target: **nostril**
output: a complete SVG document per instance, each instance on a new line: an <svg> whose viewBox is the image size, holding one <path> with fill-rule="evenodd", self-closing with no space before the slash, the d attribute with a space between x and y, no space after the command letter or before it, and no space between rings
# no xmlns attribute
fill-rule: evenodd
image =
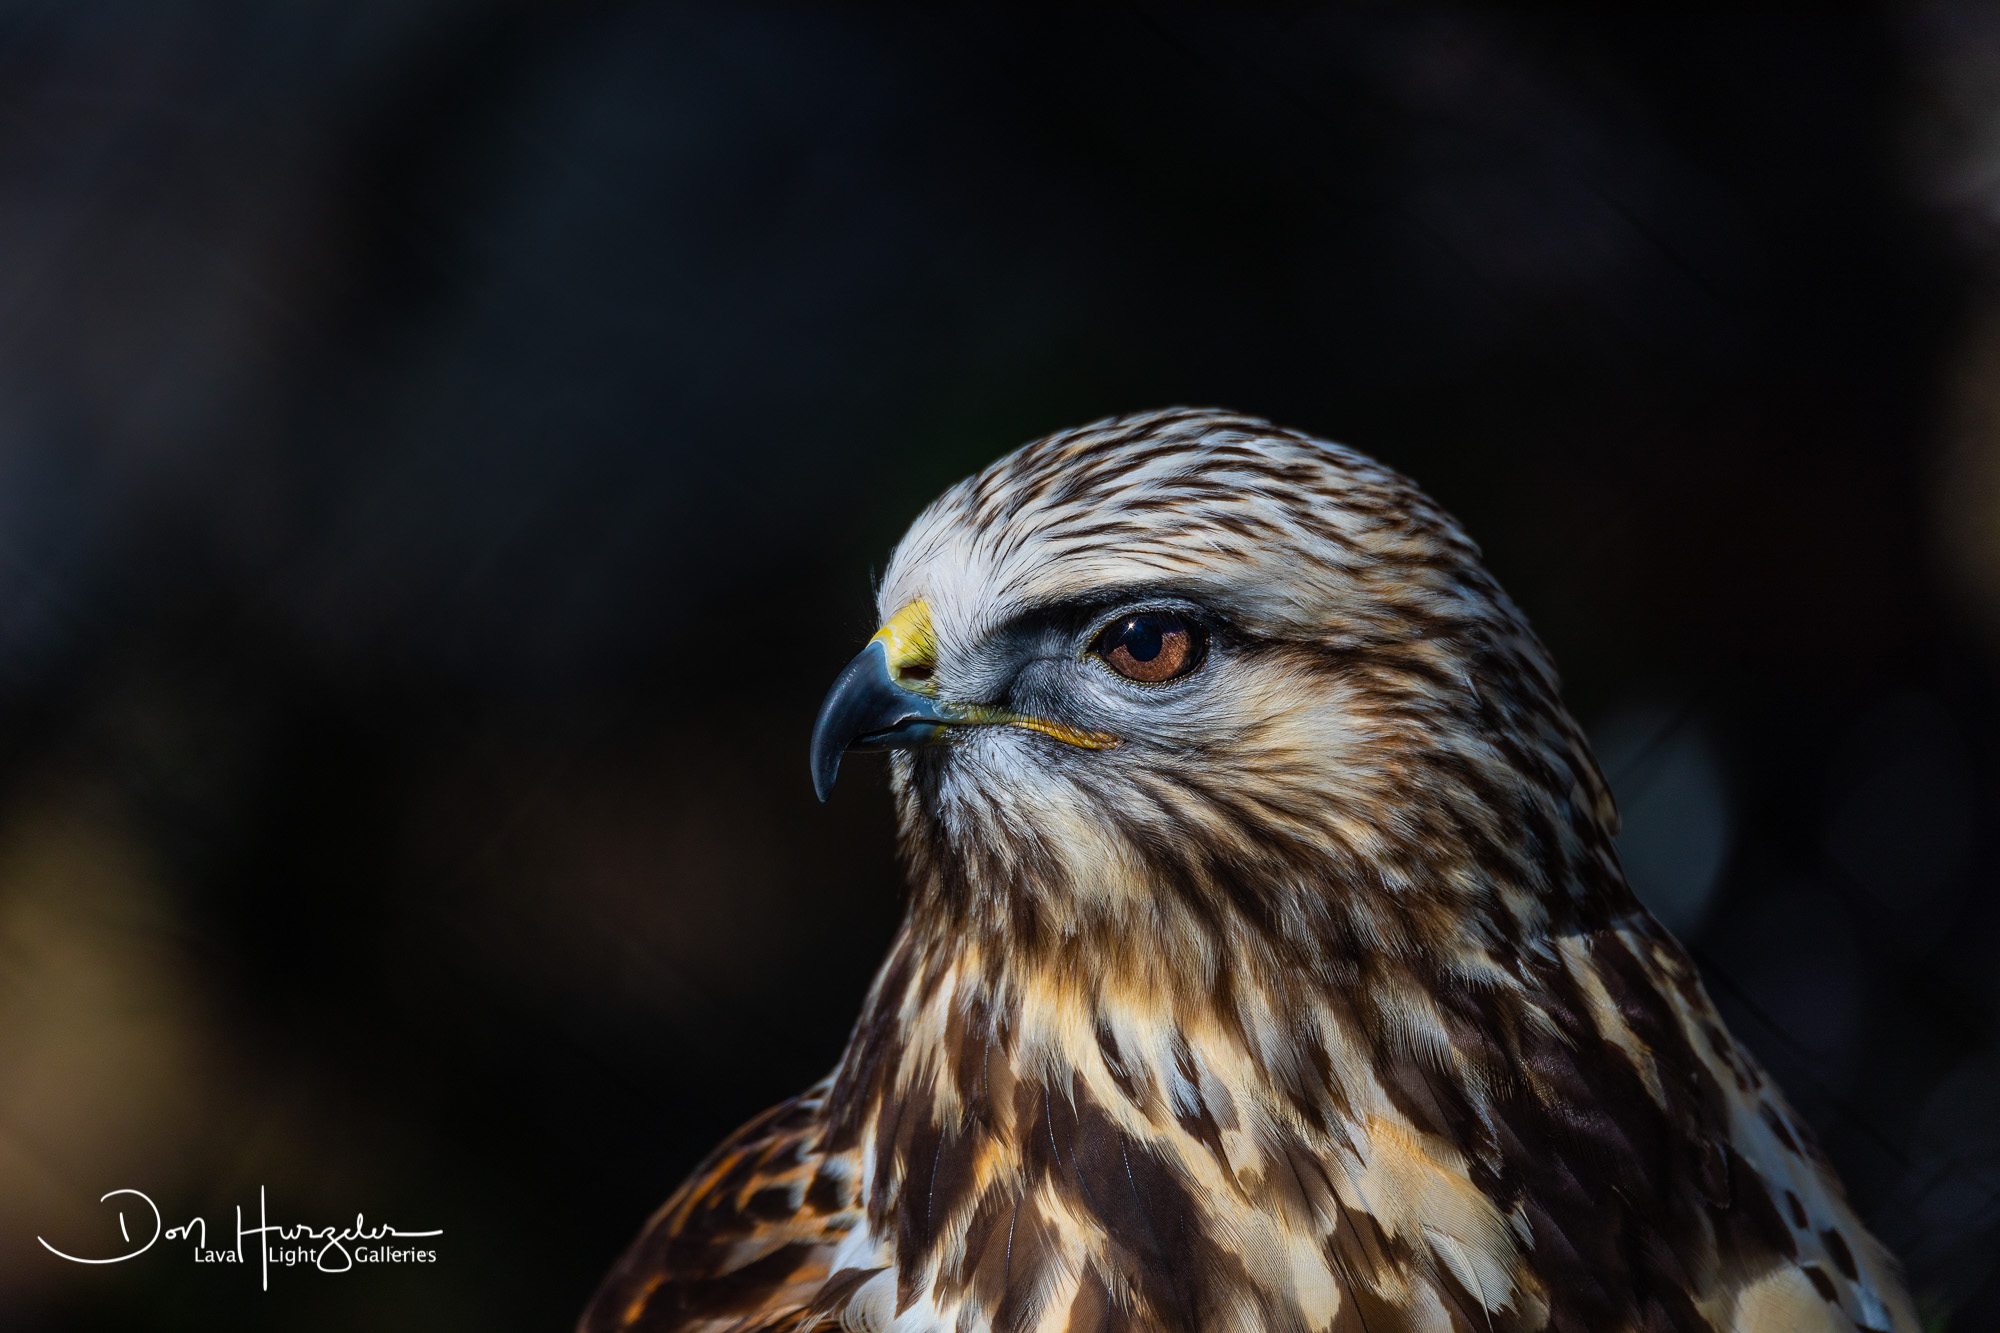
<svg viewBox="0 0 2000 1333"><path fill-rule="evenodd" d="M912 665L899 668L898 674L901 679L915 681L927 681L931 679L934 673L934 668L926 665Z"/></svg>

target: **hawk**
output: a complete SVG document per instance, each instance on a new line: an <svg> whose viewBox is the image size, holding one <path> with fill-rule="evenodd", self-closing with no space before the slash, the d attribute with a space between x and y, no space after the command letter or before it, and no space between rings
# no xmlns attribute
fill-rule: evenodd
<svg viewBox="0 0 2000 1333"><path fill-rule="evenodd" d="M1174 409L1114 418L1032 442L951 488L919 517L894 554L878 595L883 627L834 683L812 737L812 774L824 799L845 749L887 749L910 893L907 914L835 1072L725 1141L650 1221L585 1312L583 1330L1178 1331L1916 1331L1893 1261L1857 1220L1813 1138L1765 1072L1726 1030L1687 955L1628 891L1613 845L1615 805L1543 648L1457 523L1400 474L1346 448L1224 411Z"/></svg>

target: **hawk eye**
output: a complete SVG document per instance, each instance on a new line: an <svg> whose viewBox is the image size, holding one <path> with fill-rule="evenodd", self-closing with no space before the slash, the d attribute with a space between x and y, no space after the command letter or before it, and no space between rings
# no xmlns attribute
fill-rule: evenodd
<svg viewBox="0 0 2000 1333"><path fill-rule="evenodd" d="M1159 683L1184 675L1197 665L1205 639L1199 628L1177 615L1165 612L1149 612L1122 617L1105 628L1092 644L1092 651L1100 656L1121 676L1138 682Z"/></svg>

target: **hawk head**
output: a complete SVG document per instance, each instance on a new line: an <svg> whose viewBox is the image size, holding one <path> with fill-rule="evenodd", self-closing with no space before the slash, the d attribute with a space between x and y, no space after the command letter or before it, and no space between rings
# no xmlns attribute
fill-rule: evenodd
<svg viewBox="0 0 2000 1333"><path fill-rule="evenodd" d="M1008 913L1045 935L1139 914L1158 925L1168 900L1195 908L1191 932L1236 912L1318 917L1307 934L1360 930L1381 950L1492 948L1479 934L1519 935L1569 911L1572 896L1625 896L1607 856L1614 807L1587 747L1561 706L1550 660L1460 527L1404 477L1354 452L1240 415L1178 409L1112 419L1030 444L953 487L924 512L898 547L879 592L883 629L843 675L822 709L811 758L824 797L845 748L895 748L893 778L917 885L956 913Z"/></svg>

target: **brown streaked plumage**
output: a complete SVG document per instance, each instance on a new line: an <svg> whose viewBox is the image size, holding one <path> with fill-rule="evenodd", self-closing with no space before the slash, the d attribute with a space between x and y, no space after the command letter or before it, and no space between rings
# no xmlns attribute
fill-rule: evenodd
<svg viewBox="0 0 2000 1333"><path fill-rule="evenodd" d="M944 494L902 540L880 591L885 630L835 687L814 743L817 781L857 736L888 747L912 894L907 918L832 1080L741 1130L657 1214L584 1315L583 1329L722 1330L1415 1330L1916 1330L1891 1260L1861 1226L1783 1095L1724 1029L1685 954L1627 890L1612 847L1615 808L1542 648L1456 524L1404 478L1349 450L1228 413L1178 409L1109 420L1029 444Z"/></svg>

